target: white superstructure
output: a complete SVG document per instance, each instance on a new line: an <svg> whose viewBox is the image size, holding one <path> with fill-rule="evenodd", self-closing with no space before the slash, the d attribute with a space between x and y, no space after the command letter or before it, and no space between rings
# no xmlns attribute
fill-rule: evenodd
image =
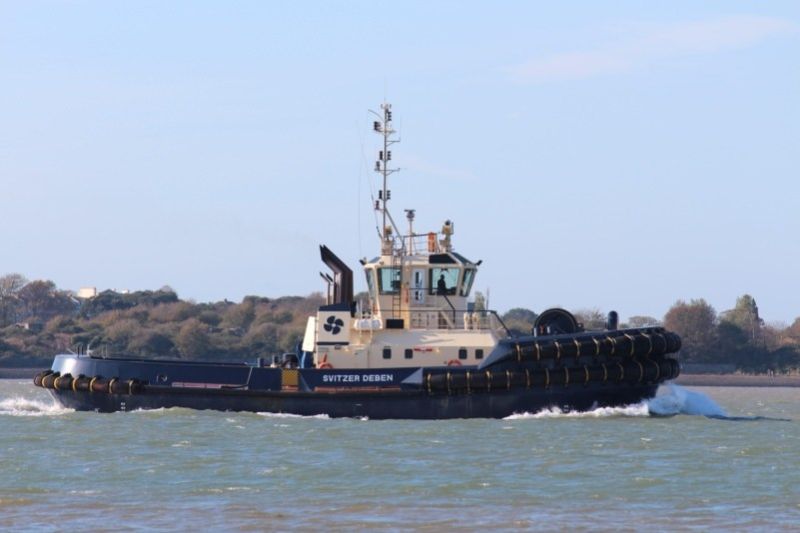
<svg viewBox="0 0 800 533"><path fill-rule="evenodd" d="M380 255L374 259L361 261L366 278L369 297L368 309L357 309L352 300L352 272L326 247L322 247L323 260L333 269L334 276L322 275L329 282L328 305L321 308L316 316L309 319L303 346L304 352L313 352L314 365L323 368L375 368L456 365L476 365L487 355L506 332L493 312L480 308L469 300L480 262L474 263L455 251L452 241L455 225L449 220L445 221L439 232L415 233L413 226L415 210L405 210L409 230L403 235L388 210L391 194L388 188L388 177L398 169L390 168L391 154L390 147L398 142L392 124L391 104L384 103L372 128L382 136L383 144L374 168L382 176L382 187L374 206L382 221Z"/></svg>

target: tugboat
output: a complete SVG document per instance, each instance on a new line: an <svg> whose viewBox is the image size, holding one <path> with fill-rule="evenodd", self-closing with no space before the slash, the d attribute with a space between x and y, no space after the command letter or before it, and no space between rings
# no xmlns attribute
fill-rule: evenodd
<svg viewBox="0 0 800 533"><path fill-rule="evenodd" d="M296 353L278 355L268 364L261 360L242 364L108 357L68 354L56 355L51 368L36 375L33 383L48 390L65 407L106 412L173 407L383 419L503 418L516 413L535 412L548 408L579 411L593 408L634 404L654 396L660 383L678 377L679 363L668 355L680 350L680 337L660 327L618 329L617 313L611 311L603 331L587 331L566 309L548 309L538 316L530 332L509 332L499 315L469 297L482 261L474 262L457 252L453 244L454 224L448 219L438 232L416 233L414 227L415 210L406 210L408 230L401 233L390 213L388 178L399 169L391 168L391 147L399 141L393 128L391 105L384 102L372 127L383 139L374 170L383 178L375 208L383 224L379 231L380 256L360 262L366 278L368 303L354 301L353 271L326 246L320 246L321 258L331 272L322 275L327 284L328 299L308 321L303 339Z"/></svg>

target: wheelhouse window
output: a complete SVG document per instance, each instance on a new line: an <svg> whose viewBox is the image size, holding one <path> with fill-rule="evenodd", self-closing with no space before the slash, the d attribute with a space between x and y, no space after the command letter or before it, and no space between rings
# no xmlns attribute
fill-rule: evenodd
<svg viewBox="0 0 800 533"><path fill-rule="evenodd" d="M464 273L464 277L461 290L461 296L468 297L470 292L472 284L474 280L476 269L465 269Z"/></svg>
<svg viewBox="0 0 800 533"><path fill-rule="evenodd" d="M373 298L376 296L375 289L375 283L374 276L375 278L374 269L370 268L366 270L366 277L368 292L371 298Z"/></svg>
<svg viewBox="0 0 800 533"><path fill-rule="evenodd" d="M401 273L399 268L379 268L379 286L380 294L394 294L399 293L401 282Z"/></svg>
<svg viewBox="0 0 800 533"><path fill-rule="evenodd" d="M446 268L438 267L430 268L430 275L429 286L431 295L455 295L459 277L460 269L452 267Z"/></svg>

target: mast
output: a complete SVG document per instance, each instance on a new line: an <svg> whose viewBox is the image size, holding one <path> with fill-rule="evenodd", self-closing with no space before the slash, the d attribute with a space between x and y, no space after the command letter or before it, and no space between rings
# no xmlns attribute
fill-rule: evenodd
<svg viewBox="0 0 800 533"><path fill-rule="evenodd" d="M383 149L379 151L374 170L382 176L382 187L379 193L379 198L375 205L375 209L382 212L382 227L379 233L382 241L382 254L392 254L393 245L392 228L398 236L400 234L388 210L388 202L391 198L391 192L388 188L388 178L391 173L399 172L399 168L390 168L391 154L390 147L400 141L395 136L396 132L392 126L392 117L391 104L384 102L381 106L382 114L369 110L380 119L373 122L373 130L383 137Z"/></svg>
<svg viewBox="0 0 800 533"><path fill-rule="evenodd" d="M415 236L413 228L413 223L415 216L415 209L405 209L409 229L408 234L408 241L405 253L409 255L414 255L414 238Z"/></svg>

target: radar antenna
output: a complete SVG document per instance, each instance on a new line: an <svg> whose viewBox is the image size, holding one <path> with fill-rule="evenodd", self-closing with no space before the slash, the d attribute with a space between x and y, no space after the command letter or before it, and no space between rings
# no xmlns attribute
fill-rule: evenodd
<svg viewBox="0 0 800 533"><path fill-rule="evenodd" d="M390 148L393 144L397 143L401 140L395 137L396 132L392 126L392 117L391 104L384 102L381 106L382 114L370 110L379 120L374 121L372 129L383 137L383 149L379 151L378 157L375 164L374 171L382 175L382 188L379 192L379 198L375 203L375 209L382 212L383 220L380 236L382 241L382 254L392 254L394 241L392 237L392 229L399 236L401 235L388 210L388 202L391 198L391 191L387 188L389 175L399 171L399 168L389 168L392 155Z"/></svg>

